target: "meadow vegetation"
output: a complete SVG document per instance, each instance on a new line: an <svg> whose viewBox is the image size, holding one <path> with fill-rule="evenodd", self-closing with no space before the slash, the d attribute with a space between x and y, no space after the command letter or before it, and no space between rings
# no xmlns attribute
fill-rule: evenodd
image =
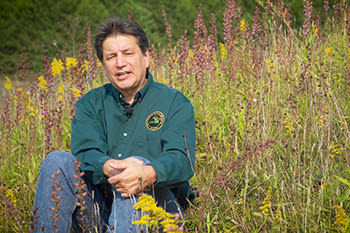
<svg viewBox="0 0 350 233"><path fill-rule="evenodd" d="M185 33L173 46L172 35L172 25L168 24L167 13L163 9L163 17L170 45L164 50L151 41L151 70L156 80L182 91L193 103L196 113L197 150L196 171L191 183L195 189L198 197L186 211L186 232L350 232L350 94L350 7L346 1L324 2L323 12L314 12L312 0L304 0L304 22L301 28L292 28L293 21L289 13L289 6L283 0L261 2L262 10L257 7L251 25L244 19L236 0L227 0L223 18L223 31L218 31L215 16L208 22L204 22L202 9L198 8L198 15L194 25L194 40L190 43ZM43 47L43 69L33 78L28 76L25 63L21 64L20 78L26 85L19 87L8 77L1 77L5 92L1 93L0 112L1 119L0 132L0 232L27 232L35 222L35 218L31 217L36 184L41 161L52 151L59 150L70 151L70 124L74 116L74 103L89 90L108 82L94 53L89 30L86 43L82 44L77 57L67 57L64 52L52 58L47 55L48 51ZM56 187L53 191L53 216L59 209L59 192ZM218 34L223 34L224 41L217 41ZM320 20L319 14L327 14L324 21ZM53 170L53 178L59 179L59 175Z"/></svg>

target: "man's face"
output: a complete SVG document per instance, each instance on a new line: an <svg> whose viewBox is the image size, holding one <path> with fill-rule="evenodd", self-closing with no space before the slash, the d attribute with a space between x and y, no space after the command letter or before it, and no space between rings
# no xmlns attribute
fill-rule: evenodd
<svg viewBox="0 0 350 233"><path fill-rule="evenodd" d="M130 95L135 95L146 83L146 69L149 67L150 61L148 49L144 55L138 45L135 37L128 35L118 35L116 36L110 36L105 39L102 45L103 47L103 66L106 73L109 79L113 86L125 96Z"/></svg>

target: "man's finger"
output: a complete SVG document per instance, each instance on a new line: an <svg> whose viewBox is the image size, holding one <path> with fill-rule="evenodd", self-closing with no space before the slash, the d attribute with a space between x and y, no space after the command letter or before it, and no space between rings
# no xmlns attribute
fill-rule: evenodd
<svg viewBox="0 0 350 233"><path fill-rule="evenodd" d="M109 165L111 168L121 170L126 169L128 166L127 167L128 163L126 162L121 162L115 163L117 162L111 162Z"/></svg>
<svg viewBox="0 0 350 233"><path fill-rule="evenodd" d="M144 165L144 162L142 160L132 157L130 157L123 160L123 161L127 162L131 162L135 163L139 165Z"/></svg>

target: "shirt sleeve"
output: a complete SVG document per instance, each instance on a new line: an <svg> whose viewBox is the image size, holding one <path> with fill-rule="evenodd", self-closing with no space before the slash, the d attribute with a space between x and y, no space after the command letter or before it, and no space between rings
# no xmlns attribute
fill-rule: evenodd
<svg viewBox="0 0 350 233"><path fill-rule="evenodd" d="M76 103L75 116L74 120L72 121L71 148L72 153L81 163L81 170L85 172L85 174L94 184L107 183L107 182L102 169L104 163L112 157L107 156L108 151L108 147L102 120L98 120L98 113L91 102L87 100L83 97Z"/></svg>
<svg viewBox="0 0 350 233"><path fill-rule="evenodd" d="M195 146L196 140L195 129L194 110L192 105L188 99L183 95L179 93L175 98L170 106L170 110L166 119L161 139L163 149L158 158L151 163L155 170L157 175L157 181L155 185L157 187L172 187L189 180L194 175L195 163Z"/></svg>

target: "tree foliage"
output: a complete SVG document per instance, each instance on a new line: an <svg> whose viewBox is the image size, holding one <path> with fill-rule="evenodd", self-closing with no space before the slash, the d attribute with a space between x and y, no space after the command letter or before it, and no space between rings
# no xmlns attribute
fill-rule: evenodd
<svg viewBox="0 0 350 233"><path fill-rule="evenodd" d="M86 42L86 36L89 26L93 34L97 26L108 17L113 16L128 17L130 16L144 28L150 39L151 43L159 44L164 47L169 43L163 16L163 8L169 23L172 27L172 43L175 44L186 31L189 40L193 39L194 23L198 14L200 5L203 10L204 22L210 22L212 12L216 18L217 31L222 32L223 28L223 12L226 6L226 0L213 0L209 1L203 0L164 0L160 1L154 0L127 0L123 1L107 0L59 0L55 1L41 0L30 1L26 0L1 0L0 5L0 59L1 75L14 74L20 69L20 54L23 54L24 62L30 70L34 71L41 68L42 46L44 45L52 56L63 51L72 56L79 50L81 44ZM261 2L266 3L266 0L242 1L237 0L241 11L248 22L252 20L256 7L261 8ZM284 1L290 3L291 13L294 17L297 26L302 24L301 20L303 15L303 0ZM314 8L323 8L323 1L315 1ZM218 33L218 39L223 40L223 34ZM277 0L270 0L270 2L277 2Z"/></svg>

